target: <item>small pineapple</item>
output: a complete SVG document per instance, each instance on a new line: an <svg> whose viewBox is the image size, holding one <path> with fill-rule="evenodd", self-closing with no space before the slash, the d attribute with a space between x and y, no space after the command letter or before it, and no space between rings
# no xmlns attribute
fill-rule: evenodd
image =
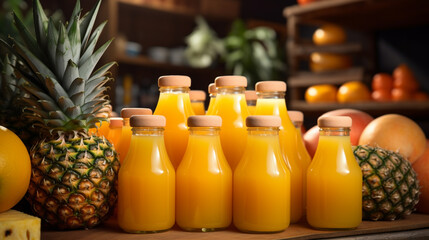
<svg viewBox="0 0 429 240"><path fill-rule="evenodd" d="M81 17L80 1L77 1L70 20L66 24L58 23L45 15L39 0L33 0L33 11L36 36L32 35L15 15L15 25L20 33L23 43L14 40L13 46L9 46L4 40L0 42L14 53L23 64L15 66L15 71L27 81L19 88L26 93L28 97L21 97L20 101L25 105L23 116L33 122L33 126L38 127L43 137L31 148L32 176L26 198L30 203L35 213L50 224L62 229L89 228L95 226L108 216L114 206L117 196L115 187L119 165L116 151L110 142L103 137L99 137L89 133L88 129L94 128L96 123L107 119L99 117L106 110L105 106L109 103L104 93L106 82L110 80L107 70L116 63L109 63L94 71L95 66L111 42L110 40L95 51L95 47L105 22L92 31L101 0L96 5L89 13Z"/></svg>
<svg viewBox="0 0 429 240"><path fill-rule="evenodd" d="M415 207L419 200L419 183L415 172L409 162L397 153L377 147L365 146L357 146L353 148L354 154L362 170L363 176L363 219L370 220L395 220L411 214L415 209Z"/></svg>

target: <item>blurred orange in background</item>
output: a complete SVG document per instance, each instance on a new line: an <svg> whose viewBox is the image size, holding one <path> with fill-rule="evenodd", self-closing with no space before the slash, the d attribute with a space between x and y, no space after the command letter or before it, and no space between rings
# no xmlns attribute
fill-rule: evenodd
<svg viewBox="0 0 429 240"><path fill-rule="evenodd" d="M371 100L371 95L370 91L366 85L361 82L357 81L352 81L350 82L345 83L338 89L337 98L338 102L343 103L362 102Z"/></svg>
<svg viewBox="0 0 429 240"><path fill-rule="evenodd" d="M332 102L336 102L336 99L337 89L335 86L327 84L322 84L320 85L315 85L308 88L305 93L305 100L309 103L321 103Z"/></svg>

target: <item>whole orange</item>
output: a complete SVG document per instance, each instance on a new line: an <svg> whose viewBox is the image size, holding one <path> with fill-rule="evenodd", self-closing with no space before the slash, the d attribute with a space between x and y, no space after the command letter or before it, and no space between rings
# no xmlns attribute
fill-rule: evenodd
<svg viewBox="0 0 429 240"><path fill-rule="evenodd" d="M392 100L395 101L407 101L412 100L412 93L408 90L400 88L393 88L391 92Z"/></svg>
<svg viewBox="0 0 429 240"><path fill-rule="evenodd" d="M335 86L327 84L323 84L319 85L315 85L308 88L305 93L305 100L309 103L319 103L336 102L336 97L337 89Z"/></svg>
<svg viewBox="0 0 429 240"><path fill-rule="evenodd" d="M375 75L374 76L372 82L372 89L375 90L387 90L391 91L391 90L393 87L393 79L391 75L386 73L379 73Z"/></svg>
<svg viewBox="0 0 429 240"><path fill-rule="evenodd" d="M333 24L326 24L324 25L323 25L314 32L312 38L313 36L313 42L317 45L341 44L346 41L346 34L343 28L337 25Z"/></svg>
<svg viewBox="0 0 429 240"><path fill-rule="evenodd" d="M316 72L320 72L337 70L346 69L352 66L352 61L350 57L346 55L342 54L327 53L313 52L310 56L310 67L311 71Z"/></svg>
<svg viewBox="0 0 429 240"><path fill-rule="evenodd" d="M371 94L367 86L361 82L357 81L352 81L350 82L345 83L338 89L337 98L338 102L343 103L360 102L367 101L371 100Z"/></svg>
<svg viewBox="0 0 429 240"><path fill-rule="evenodd" d="M391 91L392 90L383 89L379 89L381 90L374 90L371 94L371 96L374 101L381 102L385 102L390 101L392 100Z"/></svg>
<svg viewBox="0 0 429 240"><path fill-rule="evenodd" d="M418 90L419 86L419 85L413 73L410 68L406 65L402 64L400 65L394 69L393 75L394 83L394 88L398 88L410 91L411 92Z"/></svg>
<svg viewBox="0 0 429 240"><path fill-rule="evenodd" d="M18 136L11 131L0 125L0 212L3 212L11 208L20 201L27 191L30 182L31 168L31 164L29 155L25 146Z"/></svg>

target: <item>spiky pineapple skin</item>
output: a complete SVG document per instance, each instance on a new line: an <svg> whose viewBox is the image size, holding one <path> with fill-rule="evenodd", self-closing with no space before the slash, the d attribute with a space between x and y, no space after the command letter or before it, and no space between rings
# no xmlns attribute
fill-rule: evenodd
<svg viewBox="0 0 429 240"><path fill-rule="evenodd" d="M355 156L362 170L363 176L363 188L362 192L363 200L362 214L364 220L394 220L399 219L411 214L415 209L415 207L419 200L419 183L416 174L411 165L407 160L397 153L377 147L365 146L355 146L353 150Z"/></svg>
<svg viewBox="0 0 429 240"><path fill-rule="evenodd" d="M117 198L116 186L117 182L117 174L119 170L119 163L116 151L110 142L103 137L93 136L84 136L76 132L72 135L61 135L51 140L43 140L36 144L31 151L32 171L30 185L26 197L35 213L51 225L63 229L91 228L97 225L105 219L109 217Z"/></svg>

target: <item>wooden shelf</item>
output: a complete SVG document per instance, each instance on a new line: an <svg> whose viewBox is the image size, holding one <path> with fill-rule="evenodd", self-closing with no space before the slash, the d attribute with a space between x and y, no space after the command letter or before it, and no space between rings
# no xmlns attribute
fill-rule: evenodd
<svg viewBox="0 0 429 240"><path fill-rule="evenodd" d="M293 50L289 53L296 56L309 56L311 53L316 52L325 52L342 54L353 53L358 53L362 51L362 47L361 44L357 43L349 43L337 45L323 45L319 46L312 44L306 43L308 44L294 44L293 48L289 48L289 49Z"/></svg>
<svg viewBox="0 0 429 240"><path fill-rule="evenodd" d="M226 230L222 231L206 233L186 232L182 231L176 227L166 232L153 234L131 234L125 233L119 228L114 219L111 219L98 228L87 230L65 231L42 231L41 239L48 240L54 239L69 240L73 240L77 239L82 240L123 239L141 239L145 238L154 239L243 239L315 239L354 236L376 234L385 233L392 234L396 233L401 234L403 238L409 230L422 229L427 231L420 232L420 236L413 235L417 237L428 236L429 232L427 228L429 227L429 215L421 214L413 214L403 219L389 222L383 221L363 221L357 229L351 230L326 231L313 229L304 222L290 225L288 229L280 233L266 234L250 234L238 232L235 228L231 227ZM378 239L383 238L383 235L375 235L375 237L370 237L365 239Z"/></svg>
<svg viewBox="0 0 429 240"><path fill-rule="evenodd" d="M350 103L321 103L315 104L317 103L309 104L303 100L301 101L293 101L288 104L288 109L293 110L298 110L308 114L317 115L333 110L344 108L349 108L361 110L366 112L372 115L377 116L389 113L396 113L406 115L411 115L417 117L427 118L429 111L429 101L413 101L391 102L372 102Z"/></svg>
<svg viewBox="0 0 429 240"><path fill-rule="evenodd" d="M330 0L328 1L319 1L305 5L297 5L285 8L283 13L286 18L295 17L299 18L300 23L313 24L322 24L328 22L334 22L349 28L368 31L372 31L389 28L395 28L426 24L429 23L429 1L421 0Z"/></svg>
<svg viewBox="0 0 429 240"><path fill-rule="evenodd" d="M349 81L362 81L364 77L364 69L360 67L355 67L345 70L341 70L329 72L316 73L310 72L306 72L302 71L295 74L289 78L287 83L289 87L307 87L312 85L321 84L332 84L337 85L342 84Z"/></svg>
<svg viewBox="0 0 429 240"><path fill-rule="evenodd" d="M185 7L170 5L149 3L145 1L133 0L117 0L118 2L119 3L129 5L136 7L163 12L171 14L177 14L187 16L195 17L198 13L197 9L194 9L189 7Z"/></svg>

